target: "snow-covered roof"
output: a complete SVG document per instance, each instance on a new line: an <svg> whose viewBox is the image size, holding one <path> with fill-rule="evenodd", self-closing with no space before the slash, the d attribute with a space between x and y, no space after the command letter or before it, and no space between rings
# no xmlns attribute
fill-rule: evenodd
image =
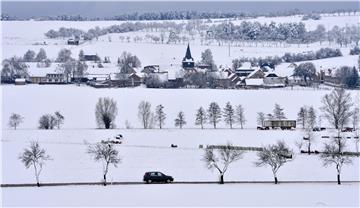
<svg viewBox="0 0 360 208"><path fill-rule="evenodd" d="M48 74L54 74L59 73L60 64L58 63L52 63L50 67L38 67L36 62L29 62L25 64L29 67L27 69L30 77L45 77L47 73Z"/></svg>
<svg viewBox="0 0 360 208"><path fill-rule="evenodd" d="M248 76L249 77L251 77L257 73L260 72L260 73L263 72L260 68L254 68L254 72L253 70Z"/></svg>
<svg viewBox="0 0 360 208"><path fill-rule="evenodd" d="M242 66L237 68L237 70L247 70L252 69L251 63L249 62L245 62L241 64L243 65Z"/></svg>
<svg viewBox="0 0 360 208"><path fill-rule="evenodd" d="M98 67L98 64L93 62L91 63L87 63L87 68L86 73L91 74L107 74L119 72L119 69L117 65L113 63L102 63L103 67L102 68Z"/></svg>
<svg viewBox="0 0 360 208"><path fill-rule="evenodd" d="M107 79L109 76L109 74L88 74L84 76L89 79L95 79L93 78L100 79Z"/></svg>
<svg viewBox="0 0 360 208"><path fill-rule="evenodd" d="M16 77L15 82L24 82L27 81L23 78L17 78Z"/></svg>

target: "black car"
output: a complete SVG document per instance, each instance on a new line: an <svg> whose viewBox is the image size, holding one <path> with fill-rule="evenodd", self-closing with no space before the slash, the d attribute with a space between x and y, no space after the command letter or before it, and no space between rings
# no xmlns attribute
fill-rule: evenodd
<svg viewBox="0 0 360 208"><path fill-rule="evenodd" d="M171 176L166 175L160 172L155 171L153 172L147 172L144 174L143 181L145 181L147 183L157 182L170 183L174 181L173 177Z"/></svg>

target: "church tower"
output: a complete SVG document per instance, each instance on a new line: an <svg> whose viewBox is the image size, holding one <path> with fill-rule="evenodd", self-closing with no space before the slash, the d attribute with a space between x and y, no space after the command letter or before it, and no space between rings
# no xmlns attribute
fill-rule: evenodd
<svg viewBox="0 0 360 208"><path fill-rule="evenodd" d="M193 69L194 67L194 60L192 56L191 55L190 47L189 44L188 44L185 56L182 61L182 67L185 69Z"/></svg>

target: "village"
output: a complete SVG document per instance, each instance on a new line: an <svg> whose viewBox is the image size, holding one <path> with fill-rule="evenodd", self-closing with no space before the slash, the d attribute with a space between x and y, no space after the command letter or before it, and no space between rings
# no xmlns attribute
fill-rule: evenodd
<svg viewBox="0 0 360 208"><path fill-rule="evenodd" d="M75 72L79 66L73 66L73 69L67 70L64 63L55 62L47 64L45 59L40 61L24 62L26 68L29 73L25 77L14 78L2 77L2 83L14 83L15 85L36 84L86 84L95 88L104 88L133 87L144 86L150 88L206 88L229 89L264 89L290 87L298 86L309 87L319 87L320 84L331 86L344 86L341 81L341 77L336 76L336 71L339 68L322 68L314 70L307 75L295 75L295 69L299 66L295 63L285 63L281 64L281 70L276 66L269 66L266 63L260 66L255 66L250 62L242 62L238 68L223 66L217 67L214 63L211 50L207 50L203 52L201 61L194 60L191 53L190 43L188 44L183 58L178 57L168 58L164 64L147 65L143 67L131 60L126 60L125 66L120 66L120 57L117 62L111 62L109 57L101 57L97 54L87 54L82 51L79 55L79 62L83 68L80 74ZM282 70L293 75L288 76L282 76L276 72ZM68 39L68 44L72 44L72 39ZM353 87L357 87L356 83Z"/></svg>
<svg viewBox="0 0 360 208"><path fill-rule="evenodd" d="M43 207L165 206L234 207L302 207L336 206L359 207L360 127L360 12L356 7L358 2L195 2L189 1L165 2L70 2L6 2L0 18L2 26L1 113L2 136L0 140L1 158L0 197L2 206Z"/></svg>

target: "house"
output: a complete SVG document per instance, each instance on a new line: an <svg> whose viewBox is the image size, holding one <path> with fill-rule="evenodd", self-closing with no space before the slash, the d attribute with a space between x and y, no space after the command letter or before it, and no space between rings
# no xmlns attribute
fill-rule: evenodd
<svg viewBox="0 0 360 208"><path fill-rule="evenodd" d="M254 71L249 74L246 78L247 79L261 79L265 77L265 72L263 70L259 69L254 69Z"/></svg>
<svg viewBox="0 0 360 208"><path fill-rule="evenodd" d="M46 74L46 82L42 84L64 84L68 82L67 81L64 74L62 73L50 73ZM41 84L43 83L39 83Z"/></svg>
<svg viewBox="0 0 360 208"><path fill-rule="evenodd" d="M45 74L45 76L33 75L32 75L29 77L29 81L32 83L36 84L45 83L47 79Z"/></svg>
<svg viewBox="0 0 360 208"><path fill-rule="evenodd" d="M182 61L182 67L185 69L194 69L195 65L195 63L193 57L192 58L190 48L189 44L188 44L185 56Z"/></svg>
<svg viewBox="0 0 360 208"><path fill-rule="evenodd" d="M86 61L94 61L95 62L100 61L100 57L97 55L84 55L83 60Z"/></svg>
<svg viewBox="0 0 360 208"><path fill-rule="evenodd" d="M255 68L252 67L250 62L246 62L244 63L243 63L241 67L238 67L235 71L236 74L240 77L246 77L250 74L255 71Z"/></svg>
<svg viewBox="0 0 360 208"><path fill-rule="evenodd" d="M160 71L160 66L158 65L147 65L149 66L144 66L143 70L141 72L146 74L155 73L159 73Z"/></svg>
<svg viewBox="0 0 360 208"><path fill-rule="evenodd" d="M26 79L24 78L16 78L15 81L15 85L25 85L26 83Z"/></svg>
<svg viewBox="0 0 360 208"><path fill-rule="evenodd" d="M264 78L264 83L266 86L279 87L285 87L286 81L287 80L283 77L278 76L275 72L267 72L264 77L263 80Z"/></svg>
<svg viewBox="0 0 360 208"><path fill-rule="evenodd" d="M168 82L166 84L166 88L179 88L184 87L184 78L177 77L177 78L172 79L168 79Z"/></svg>
<svg viewBox="0 0 360 208"><path fill-rule="evenodd" d="M54 64L56 63L50 64L52 65L48 67L44 67L35 63L26 63L28 70L29 77L28 78L29 82L36 84L62 84L67 83L65 75L61 72L60 68L60 64Z"/></svg>
<svg viewBox="0 0 360 208"><path fill-rule="evenodd" d="M67 44L70 45L79 45L79 39L77 38L73 39L68 39Z"/></svg>
<svg viewBox="0 0 360 208"><path fill-rule="evenodd" d="M228 73L225 71L209 71L211 72L206 72L206 76L208 77L212 77L213 79L212 83L208 83L209 86L213 88L225 88L223 89L230 88L231 86L231 82L229 78Z"/></svg>
<svg viewBox="0 0 360 208"><path fill-rule="evenodd" d="M105 85L105 82L108 86L109 87L133 87L140 86L143 82L143 77L135 73L130 74L118 73L113 73L111 74L110 74L108 79L103 82Z"/></svg>
<svg viewBox="0 0 360 208"><path fill-rule="evenodd" d="M264 82L263 78L253 78L251 79L246 79L244 80L245 84L245 88L262 88L264 86Z"/></svg>

